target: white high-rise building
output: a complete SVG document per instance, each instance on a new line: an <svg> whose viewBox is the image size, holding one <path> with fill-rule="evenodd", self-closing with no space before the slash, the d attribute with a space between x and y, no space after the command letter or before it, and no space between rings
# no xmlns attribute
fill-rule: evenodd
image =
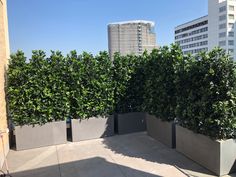
<svg viewBox="0 0 236 177"><path fill-rule="evenodd" d="M178 26L175 29L175 42L179 44L183 50L184 54L190 53L195 54L201 51L208 51L213 49L213 48L218 46L224 49L236 60L236 43L235 36L236 30L235 26L236 18L236 0L208 0L208 15L194 20Z"/></svg>
<svg viewBox="0 0 236 177"><path fill-rule="evenodd" d="M108 25L108 43L110 56L113 57L113 56L115 52L119 52L121 55L134 54L138 55L143 53L146 49L149 53L153 48L156 48L156 35L154 31L154 26L155 26L154 22L150 21L138 20L134 20L136 21L128 21L122 22L112 23Z"/></svg>

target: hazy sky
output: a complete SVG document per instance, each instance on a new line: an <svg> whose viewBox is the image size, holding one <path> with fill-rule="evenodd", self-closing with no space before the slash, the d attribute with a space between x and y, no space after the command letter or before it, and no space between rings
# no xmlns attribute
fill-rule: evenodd
<svg viewBox="0 0 236 177"><path fill-rule="evenodd" d="M85 51L97 54L99 51L108 50L107 29L107 24L112 22L132 20L150 20L155 22L155 28L157 36L157 45L168 45L174 41L174 27L190 20L203 16L207 14L207 0L8 0L8 15L11 52L15 52L19 49L24 51L28 57L30 55L32 50L39 49L45 50L49 53L50 50L61 50L64 54L76 49L79 52Z"/></svg>

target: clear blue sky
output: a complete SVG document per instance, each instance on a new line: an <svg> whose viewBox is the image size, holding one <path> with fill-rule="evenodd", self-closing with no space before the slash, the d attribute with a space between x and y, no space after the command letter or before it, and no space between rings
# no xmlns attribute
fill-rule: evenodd
<svg viewBox="0 0 236 177"><path fill-rule="evenodd" d="M149 20L154 21L156 25L155 28L157 36L157 45L168 45L174 41L174 27L180 24L207 14L207 6L208 0L8 0L8 8L9 28L11 52L15 52L19 49L23 50L29 57L33 49L41 49L48 52L51 50L60 50L66 53L75 49L79 52L85 51L97 54L99 51L108 50L107 33L107 24L112 22L132 20Z"/></svg>

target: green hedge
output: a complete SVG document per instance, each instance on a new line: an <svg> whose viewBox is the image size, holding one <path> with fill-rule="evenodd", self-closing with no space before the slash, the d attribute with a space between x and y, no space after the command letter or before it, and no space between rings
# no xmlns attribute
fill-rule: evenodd
<svg viewBox="0 0 236 177"><path fill-rule="evenodd" d="M115 92L114 91L115 97L115 112L118 113L139 112L143 111L142 110L143 103L144 99L143 95L144 93L144 84L143 84L145 80L144 67L146 61L146 57L144 57L148 54L144 53L143 55L139 56L132 55L122 56L117 53L114 56L114 62L113 60L114 65L113 70L113 77Z"/></svg>
<svg viewBox="0 0 236 177"><path fill-rule="evenodd" d="M180 125L194 131L217 139L236 138L236 72L235 63L220 49L215 49L208 53L203 53L197 56L184 56L177 45L168 46L153 50L149 55L146 51L143 55L138 56L132 55L122 56L116 53L112 62L107 52L101 52L97 57L85 52L80 55L73 51L65 57L59 52L52 52L51 56L47 58L43 51L34 51L31 59L27 63L23 52L19 51L11 56L8 73L8 82L7 93L9 105L9 114L15 125L43 124L49 122L68 119L66 118L87 118L100 115L105 115L115 113L122 113L146 111L166 121L172 121L177 120Z"/></svg>
<svg viewBox="0 0 236 177"><path fill-rule="evenodd" d="M67 73L66 68L64 65L64 58L60 52L53 52L49 58L45 58L46 54L42 51L33 51L32 57L27 64L23 53L19 51L15 54L11 55L11 59L8 72L8 92L10 115L15 125L42 124L53 121L61 120L65 120L69 115L70 106L68 97L69 93L68 87L65 82L64 77L64 73Z"/></svg>
<svg viewBox="0 0 236 177"><path fill-rule="evenodd" d="M102 52L98 55L94 57L90 54L84 52L82 55L77 55L74 50L70 55L67 56L69 65L68 65L70 72L70 77L68 85L70 86L71 115L72 118L87 118L100 115L104 115L113 114L114 102L114 90L112 78L113 71L112 68L112 63L107 52Z"/></svg>
<svg viewBox="0 0 236 177"><path fill-rule="evenodd" d="M216 49L208 53L203 53L195 57L190 57L183 59L179 68L177 78L176 76L177 98L177 108L176 110L179 124L191 130L217 139L234 138L236 137L236 82L235 63L228 57L222 49Z"/></svg>
<svg viewBox="0 0 236 177"><path fill-rule="evenodd" d="M183 57L182 53L180 49L177 45L171 45L171 47L164 47L159 49L153 50L149 57L148 61L145 67L146 72L145 89L145 93L144 95L145 99L143 106L146 111L147 112L154 115L159 118L166 121L172 121L175 119L176 97L176 85L175 87L176 71L178 66Z"/></svg>
<svg viewBox="0 0 236 177"><path fill-rule="evenodd" d="M43 51L33 51L32 59L26 62L23 52L19 51L11 56L8 73L8 87L7 92L9 103L10 117L13 121L14 125L26 125L43 124L54 121L65 120L68 118L88 118L94 116L112 114L114 105L114 89L112 79L112 64L107 53L104 52L94 57L88 53L84 53L81 55L77 55L75 51L71 52L66 58L59 52L52 52L51 56L48 59Z"/></svg>

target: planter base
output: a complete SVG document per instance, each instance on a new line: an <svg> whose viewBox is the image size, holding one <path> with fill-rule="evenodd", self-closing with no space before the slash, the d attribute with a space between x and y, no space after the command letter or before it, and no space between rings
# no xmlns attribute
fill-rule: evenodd
<svg viewBox="0 0 236 177"><path fill-rule="evenodd" d="M40 125L30 126L16 126L15 128L16 148L18 150L23 150L47 146L67 143L66 125L66 121L58 121L60 122L55 122L47 123L41 126Z"/></svg>
<svg viewBox="0 0 236 177"><path fill-rule="evenodd" d="M125 134L137 132L144 131L146 131L146 113L136 112L132 113L118 114L117 119L117 125L116 129L118 134Z"/></svg>
<svg viewBox="0 0 236 177"><path fill-rule="evenodd" d="M176 126L176 150L182 153L194 161L198 163L216 174L220 176L225 175L236 172L236 140L231 139L223 141L215 141L206 136L199 134L197 134L187 129L180 126Z"/></svg>
<svg viewBox="0 0 236 177"><path fill-rule="evenodd" d="M105 137L113 136L114 134L114 116L110 116L108 117L93 117L88 119L82 120L72 119L71 123L72 133L72 141L75 142L92 139L95 139Z"/></svg>
<svg viewBox="0 0 236 177"><path fill-rule="evenodd" d="M160 119L152 115L147 114L146 120L147 122L147 131L148 135L164 144L169 147L171 148L175 148L176 144L175 139L175 124L172 122L163 121Z"/></svg>

